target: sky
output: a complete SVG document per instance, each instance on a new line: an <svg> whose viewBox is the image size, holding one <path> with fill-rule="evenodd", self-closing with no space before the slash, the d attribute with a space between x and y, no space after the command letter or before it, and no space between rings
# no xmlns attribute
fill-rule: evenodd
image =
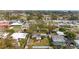
<svg viewBox="0 0 79 59"><path fill-rule="evenodd" d="M20 10L18 9L23 10L79 10L78 5L79 5L78 0L0 0L0 9L4 10L2 9L9 10L14 10L12 9L16 10Z"/></svg>

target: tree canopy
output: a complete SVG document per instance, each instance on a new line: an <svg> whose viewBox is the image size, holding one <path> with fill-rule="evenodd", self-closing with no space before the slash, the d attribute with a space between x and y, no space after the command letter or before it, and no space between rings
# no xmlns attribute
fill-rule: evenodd
<svg viewBox="0 0 79 59"><path fill-rule="evenodd" d="M76 34L74 32L69 31L65 32L65 33L67 37L67 38L72 40L76 39Z"/></svg>

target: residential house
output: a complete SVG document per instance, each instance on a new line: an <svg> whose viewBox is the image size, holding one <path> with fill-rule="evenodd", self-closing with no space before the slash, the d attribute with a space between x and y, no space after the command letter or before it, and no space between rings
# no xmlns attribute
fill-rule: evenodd
<svg viewBox="0 0 79 59"><path fill-rule="evenodd" d="M28 34L29 33L13 33L11 36L12 38L17 40L17 41L21 39L25 39Z"/></svg>
<svg viewBox="0 0 79 59"><path fill-rule="evenodd" d="M79 50L79 40L74 40L76 44L76 46Z"/></svg>
<svg viewBox="0 0 79 59"><path fill-rule="evenodd" d="M44 37L47 37L49 35L42 33L40 35Z"/></svg>
<svg viewBox="0 0 79 59"><path fill-rule="evenodd" d="M64 38L65 40L64 36L58 35L54 35L56 36L52 36L52 42L54 45L58 45L63 46L65 45L65 41Z"/></svg>
<svg viewBox="0 0 79 59"><path fill-rule="evenodd" d="M77 48L79 48L79 34L77 34L76 40L74 40L75 43Z"/></svg>
<svg viewBox="0 0 79 59"><path fill-rule="evenodd" d="M33 33L32 38L34 38L38 41L39 40L41 40L41 35L39 34L34 34Z"/></svg>
<svg viewBox="0 0 79 59"><path fill-rule="evenodd" d="M12 23L11 26L22 26L22 23L16 22L14 23Z"/></svg>

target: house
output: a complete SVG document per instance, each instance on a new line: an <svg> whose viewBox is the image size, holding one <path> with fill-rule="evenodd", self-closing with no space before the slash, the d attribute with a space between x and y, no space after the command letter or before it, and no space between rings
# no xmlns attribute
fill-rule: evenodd
<svg viewBox="0 0 79 59"><path fill-rule="evenodd" d="M20 39L25 39L28 34L29 33L13 33L11 36L12 38L17 40L18 41Z"/></svg>
<svg viewBox="0 0 79 59"><path fill-rule="evenodd" d="M79 22L78 20L61 20L57 19L59 20L51 20L56 23L55 24L55 25L61 27L65 26L66 25L71 27L76 26L77 26L78 23L79 25L78 21Z"/></svg>
<svg viewBox="0 0 79 59"><path fill-rule="evenodd" d="M74 40L76 47L77 48L79 49L79 34L77 34L76 39L77 40Z"/></svg>
<svg viewBox="0 0 79 59"><path fill-rule="evenodd" d="M47 37L49 35L41 33L40 35L44 37Z"/></svg>
<svg viewBox="0 0 79 59"><path fill-rule="evenodd" d="M79 40L74 40L76 44L76 46L79 50Z"/></svg>
<svg viewBox="0 0 79 59"><path fill-rule="evenodd" d="M41 40L41 38L40 34L34 34L33 33L32 38L35 38L37 40Z"/></svg>
<svg viewBox="0 0 79 59"><path fill-rule="evenodd" d="M56 35L52 37L52 43L55 45L63 45L61 46L65 45L65 43L64 36L58 35Z"/></svg>
<svg viewBox="0 0 79 59"><path fill-rule="evenodd" d="M24 23L20 20L14 19L16 20L11 20L10 23L11 26L22 25Z"/></svg>

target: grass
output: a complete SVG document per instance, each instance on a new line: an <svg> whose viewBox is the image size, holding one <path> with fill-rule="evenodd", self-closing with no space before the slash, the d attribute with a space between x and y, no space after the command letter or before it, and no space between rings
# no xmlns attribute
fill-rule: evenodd
<svg viewBox="0 0 79 59"><path fill-rule="evenodd" d="M15 28L13 28L16 32L20 30L21 28L21 26L12 26Z"/></svg>
<svg viewBox="0 0 79 59"><path fill-rule="evenodd" d="M21 49L22 47L23 49L26 43L26 39L23 39L19 40L19 41Z"/></svg>
<svg viewBox="0 0 79 59"><path fill-rule="evenodd" d="M31 45L34 46L48 46L49 44L49 42L47 38L42 39L40 42L39 42L32 39L31 41Z"/></svg>

